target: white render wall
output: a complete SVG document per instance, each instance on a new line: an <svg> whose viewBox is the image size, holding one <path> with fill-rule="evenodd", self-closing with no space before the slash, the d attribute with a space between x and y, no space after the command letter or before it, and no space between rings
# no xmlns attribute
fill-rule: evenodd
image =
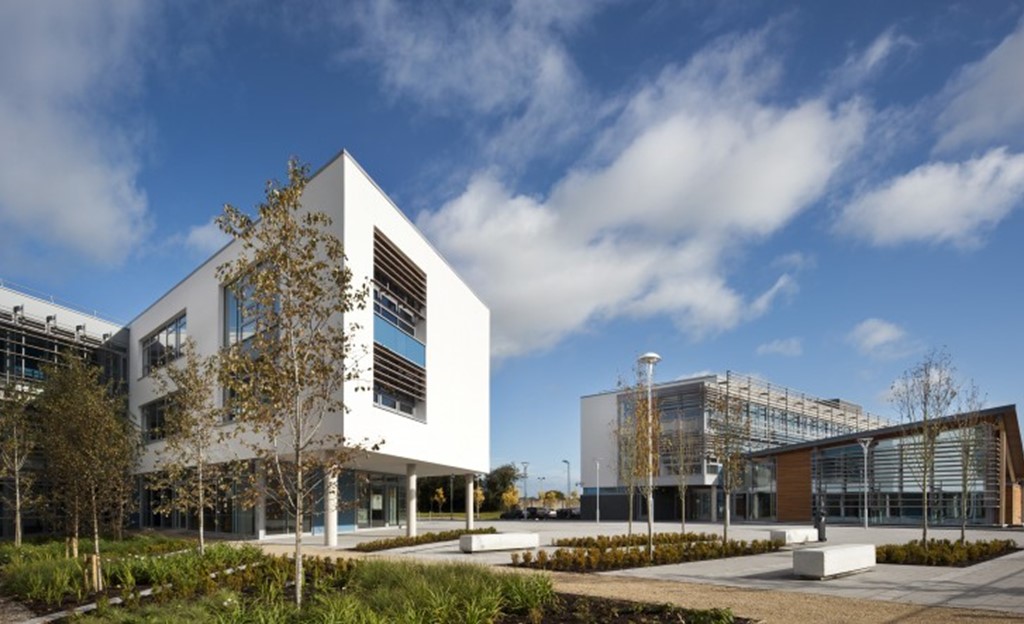
<svg viewBox="0 0 1024 624"><path fill-rule="evenodd" d="M586 488L596 487L597 483L597 467L595 460L600 460L600 484L602 488L617 486L618 454L614 433L617 420L617 395L615 392L582 397L580 412L581 446L580 450L581 478Z"/></svg>
<svg viewBox="0 0 1024 624"><path fill-rule="evenodd" d="M346 389L345 402L350 412L335 419L324 432L343 433L349 440L385 441L379 452L358 461L359 468L405 475L407 463L416 463L420 476L489 471L489 311L412 225L346 152L341 154L313 176L302 199L307 208L326 212L332 217L337 235L342 239L356 285L373 278L373 230L376 226L427 274L426 347L427 402L425 423L373 405L370 391L354 392L355 384ZM131 322L129 405L137 421L140 406L159 397L152 377L142 378L141 340L183 311L187 312L187 333L196 340L203 355L214 353L221 346L223 333L223 290L215 275L217 267L237 256L237 246L232 242ZM345 323L356 322L363 328L355 336L366 352L359 362L367 387L372 379L373 314L370 300L366 309L350 314ZM154 469L159 442L148 445L140 468L144 472ZM221 449L221 460L247 456L238 442Z"/></svg>

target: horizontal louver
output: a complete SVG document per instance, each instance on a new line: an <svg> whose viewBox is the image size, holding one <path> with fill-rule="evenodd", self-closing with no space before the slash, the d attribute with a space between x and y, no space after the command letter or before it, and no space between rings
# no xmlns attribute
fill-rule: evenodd
<svg viewBox="0 0 1024 624"><path fill-rule="evenodd" d="M380 231L375 229L374 234L374 279L379 285L395 295L422 317L426 314L426 273L414 263L385 236Z"/></svg>
<svg viewBox="0 0 1024 624"><path fill-rule="evenodd" d="M374 343L374 381L388 387L411 396L420 401L426 401L426 374L425 370L413 364L404 358L392 352L379 344Z"/></svg>

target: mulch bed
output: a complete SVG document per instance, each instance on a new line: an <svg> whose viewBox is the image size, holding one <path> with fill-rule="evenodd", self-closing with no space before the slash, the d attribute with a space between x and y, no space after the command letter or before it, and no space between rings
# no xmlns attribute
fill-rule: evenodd
<svg viewBox="0 0 1024 624"><path fill-rule="evenodd" d="M539 621L526 616L504 616L497 619L494 624L519 624L523 623L542 624L614 624L636 623L657 624L680 624L693 622L714 623L734 622L738 624L753 624L753 620L737 617L729 619L725 611L720 611L721 617L716 618L706 611L695 611L669 604L645 603L565 593L559 593L557 603L546 609ZM694 614L699 614L699 618L694 618Z"/></svg>

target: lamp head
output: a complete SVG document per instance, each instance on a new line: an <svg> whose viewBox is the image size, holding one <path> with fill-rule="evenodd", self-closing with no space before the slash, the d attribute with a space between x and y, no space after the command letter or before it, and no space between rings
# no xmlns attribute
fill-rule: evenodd
<svg viewBox="0 0 1024 624"><path fill-rule="evenodd" d="M640 356L638 359L639 362L652 365L657 363L661 360L661 356L656 353L652 352L648 352Z"/></svg>

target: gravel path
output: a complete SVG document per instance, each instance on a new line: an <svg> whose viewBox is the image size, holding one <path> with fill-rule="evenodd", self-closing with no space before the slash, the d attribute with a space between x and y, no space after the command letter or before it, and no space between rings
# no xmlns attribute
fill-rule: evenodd
<svg viewBox="0 0 1024 624"><path fill-rule="evenodd" d="M648 602L668 602L690 608L729 608L736 615L771 623L812 622L816 624L873 624L889 623L912 624L1023 622L1020 617L1007 613L934 607L894 602L844 598L813 594L737 588L717 585L687 583L586 574L551 573L556 591Z"/></svg>

